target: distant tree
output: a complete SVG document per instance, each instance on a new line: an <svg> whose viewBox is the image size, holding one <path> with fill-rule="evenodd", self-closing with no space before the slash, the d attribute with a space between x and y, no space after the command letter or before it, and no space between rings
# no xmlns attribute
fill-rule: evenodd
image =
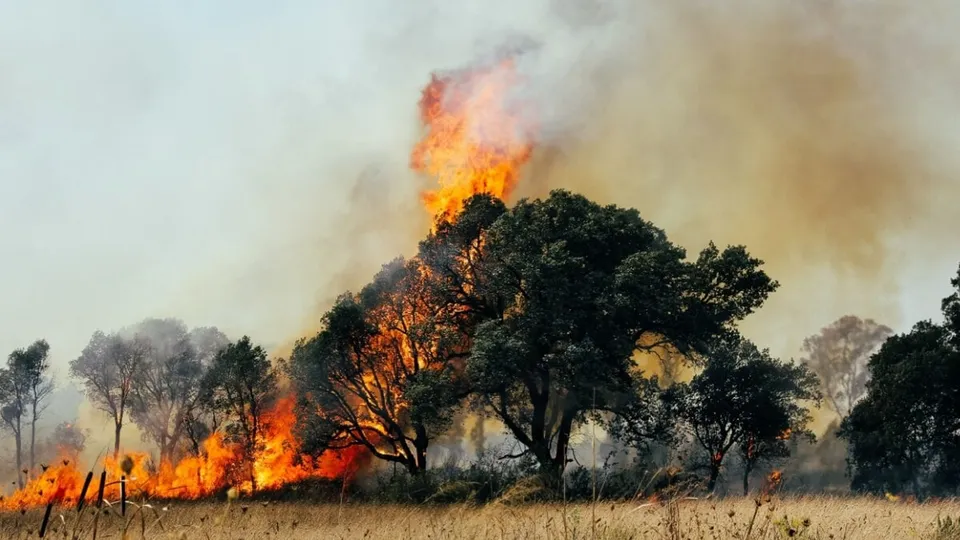
<svg viewBox="0 0 960 540"><path fill-rule="evenodd" d="M567 463L570 436L589 414L628 407L638 386L631 356L638 349L669 343L692 356L763 303L777 285L760 269L761 261L751 258L742 247L734 247L721 251L710 244L694 262L687 262L685 251L669 242L663 232L641 218L635 210L599 205L565 191L553 191L546 200L521 201L484 227L496 209L484 204L468 205L450 226L453 248L444 251L445 238L430 239L422 246L427 262L443 276L438 286L446 304L459 307L465 332L473 341L465 372L479 406L500 420L527 451L535 457L543 471L558 476ZM476 257L464 258L461 246L474 242ZM646 336L659 336L657 340L643 340Z"/></svg>
<svg viewBox="0 0 960 540"><path fill-rule="evenodd" d="M803 360L820 378L823 393L827 404L842 418L848 415L858 400L864 395L869 374L867 366L870 357L893 332L892 329L873 320L848 315L823 328L820 333L804 340L802 350L804 354Z"/></svg>
<svg viewBox="0 0 960 540"><path fill-rule="evenodd" d="M816 376L804 365L787 364L769 356L768 352L737 336L730 336L717 342L707 357L705 368L688 383L678 383L667 390L664 399L681 423L680 429L686 430L708 455L709 469L708 490L714 491L725 457L734 449L740 448L744 462L743 489L746 494L749 489L749 474L760 460L781 456L788 452L784 442L791 435L814 436L806 427L812 418L801 402L812 401L818 404L821 397Z"/></svg>
<svg viewBox="0 0 960 540"><path fill-rule="evenodd" d="M191 341L187 327L182 321L175 319L148 319L119 333L128 338L139 335L150 343L149 352L134 376L130 396L131 418L143 431L144 437L157 445L161 462L165 461L172 462L176 451L182 442L190 415L199 402L201 381L204 373L204 368Z"/></svg>
<svg viewBox="0 0 960 540"><path fill-rule="evenodd" d="M130 404L135 379L146 361L151 351L151 344L141 336L126 338L116 334L107 335L100 331L96 331L79 357L70 362L70 375L83 383L87 399L98 409L111 416L114 423L114 458L119 454L121 433Z"/></svg>
<svg viewBox="0 0 960 540"><path fill-rule="evenodd" d="M24 349L18 349L9 354L6 370L2 373L4 392L7 398L2 410L2 416L6 425L13 432L15 440L18 480L22 485L23 461L23 422L29 418L30 439L29 471L33 471L36 461L36 432L37 422L46 408L48 398L55 388L50 372L49 353L50 348L48 343L41 339Z"/></svg>
<svg viewBox="0 0 960 540"><path fill-rule="evenodd" d="M309 448L320 449L362 445L377 458L402 465L413 475L425 471L427 464L426 451L431 439L449 427L453 406L464 397L455 375L465 352L462 338L451 324L443 306L425 283L425 270L417 260L398 259L387 265L359 294L344 294L324 317L323 330L311 340L298 342L290 361L290 373L301 399L300 407L304 420L301 431Z"/></svg>
<svg viewBox="0 0 960 540"><path fill-rule="evenodd" d="M253 464L264 427L264 414L277 393L277 375L263 349L252 344L249 337L244 336L239 340L223 348L214 356L209 369L204 377L202 386L204 397L212 409L221 413L226 420L228 432L242 444L249 469L252 488L256 492L257 484Z"/></svg>
<svg viewBox="0 0 960 540"><path fill-rule="evenodd" d="M17 483L19 488L24 487L23 464L23 446L22 442L23 428L23 417L27 401L27 390L22 380L8 367L0 370L0 398L2 398L2 408L0 412L5 427L9 429L14 437L14 450L17 474Z"/></svg>
<svg viewBox="0 0 960 540"><path fill-rule="evenodd" d="M53 459L65 458L76 462L86 446L87 432L81 429L75 424L71 422L61 422L54 429L44 442L44 451L41 453L47 461L48 464ZM46 467L45 463L41 463L41 467Z"/></svg>

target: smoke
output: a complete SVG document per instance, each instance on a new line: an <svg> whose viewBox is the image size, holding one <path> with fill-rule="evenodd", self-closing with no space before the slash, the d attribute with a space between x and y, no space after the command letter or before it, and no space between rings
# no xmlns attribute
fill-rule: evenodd
<svg viewBox="0 0 960 540"><path fill-rule="evenodd" d="M746 244L784 285L746 328L759 343L786 357L796 353L802 339L843 314L852 313L901 328L919 318L934 316L960 253L954 200L960 163L954 155L960 106L953 90L960 81L959 47L953 36L960 9L945 0L914 6L892 0L791 2L787 0L671 1L552 0L467 2L366 0L347 3L292 1L268 4L217 2L187 6L108 0L83 4L49 0L0 4L0 240L7 262L0 270L0 350L8 351L45 336L61 374L95 329L114 330L148 317L175 316L192 325L216 325L231 337L248 334L261 343L282 344L316 329L319 316L339 292L361 287L385 261L411 252L429 226L417 196L432 183L408 171L409 151L419 136L415 104L432 71L465 67L506 44L522 42L523 98L538 103L540 148L517 195L539 195L564 186L600 200L635 207L692 251L714 241Z"/></svg>
<svg viewBox="0 0 960 540"><path fill-rule="evenodd" d="M920 317L934 316L960 254L960 242L954 233L960 220L947 202L960 194L947 119L960 115L960 102L947 96L960 74L957 43L945 36L960 12L943 1L917 10L894 2L701 2L690 0L636 8L631 14L643 29L618 43L616 57L588 66L597 95L576 113L581 129L562 136L531 170L536 180L526 192L534 195L561 185L607 202L636 207L680 243L695 251L710 241L743 244L766 261L769 273L783 284L764 309L746 323L747 333L779 355L794 356L802 339L843 314L856 313L904 328Z"/></svg>

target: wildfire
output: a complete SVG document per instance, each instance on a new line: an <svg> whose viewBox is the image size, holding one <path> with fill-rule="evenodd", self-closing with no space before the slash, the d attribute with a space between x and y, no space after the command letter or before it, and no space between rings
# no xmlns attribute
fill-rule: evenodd
<svg viewBox="0 0 960 540"><path fill-rule="evenodd" d="M434 176L440 188L422 194L422 202L435 219L448 219L461 210L466 199L480 193L486 193L501 199L508 197L516 186L521 168L532 156L534 127L530 118L521 113L527 110L517 101L513 91L521 81L512 57L480 69L454 72L440 77L435 75L424 90L419 104L421 119L427 131L424 137L414 148L411 155L411 166L414 170Z"/></svg>
<svg viewBox="0 0 960 540"><path fill-rule="evenodd" d="M512 57L482 67L432 76L419 101L420 114L426 133L412 151L410 163L413 170L435 177L440 186L422 194L422 201L435 220L450 220L471 196L483 193L502 199L509 197L517 185L522 166L530 159L534 146L535 125L525 113L530 109L514 98L521 80ZM357 446L323 453L317 460L301 452L293 430L296 420L293 395L280 399L264 419L265 428L251 463L246 463L240 446L225 439L223 433L214 433L203 442L200 455L184 457L176 463L162 462L155 466L147 453L126 453L122 459L105 458L102 470L106 472L105 500L118 500L123 483L128 497L142 495L163 499L197 499L225 491L249 493L254 489L269 490L312 478L330 479L337 478L351 479L370 458L368 450ZM82 495L89 501L96 500L99 489L99 476L84 490L87 474L72 456L46 468L8 498L0 498L0 509L14 510L43 506L49 503L75 504ZM418 355L396 331L383 332L384 346L401 344L395 365L383 366L382 373L372 373L363 380L372 384L377 376L394 376L412 368ZM361 415L361 425L375 434L385 430L375 415ZM417 321L417 312L377 313L385 319L396 317ZM389 329L389 319L380 326Z"/></svg>
<svg viewBox="0 0 960 540"><path fill-rule="evenodd" d="M251 493L252 485L249 474L236 468L243 462L241 449L237 445L228 443L220 433L214 433L203 444L202 455L185 457L176 464L164 462L157 468L152 467L149 455L142 453L129 453L119 461L107 456L103 464L108 477L103 497L108 500L120 499L120 479L126 477L128 497L143 494L160 499L196 499L209 496L231 486L235 487L242 493ZM311 478L331 479L338 478L351 479L370 456L360 448L351 448L334 452L328 451L315 460L311 456L301 454L293 432L295 420L294 397L280 399L264 419L266 428L252 465L258 489L274 489ZM0 508L10 510L42 506L51 502L73 504L81 496L86 473L71 460L64 459L49 467L12 495L0 501ZM95 480L86 493L86 500L96 500L99 480ZM124 459L129 459L130 463L124 465Z"/></svg>

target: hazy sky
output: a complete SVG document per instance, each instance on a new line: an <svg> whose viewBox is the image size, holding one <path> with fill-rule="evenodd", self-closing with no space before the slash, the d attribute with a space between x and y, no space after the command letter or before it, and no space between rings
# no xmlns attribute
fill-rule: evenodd
<svg viewBox="0 0 960 540"><path fill-rule="evenodd" d="M541 170L532 194L562 184L611 202L635 205L685 241L752 242L784 275L804 269L784 299L822 299L824 308L801 317L804 306L780 304L777 331L799 318L804 324L778 336L786 343L848 311L886 318L901 329L919 317L934 317L960 255L955 229L958 131L956 8L937 0L913 11L888 2L810 2L821 10L800 13L794 2L739 0L722 9L694 0L658 7L652 2L585 0L423 0L146 2L133 0L7 0L0 7L0 352L48 338L61 375L95 329L112 330L151 316L177 316L192 326L211 325L276 346L309 330L332 296L363 283L381 263L412 249L427 227L416 194L428 183L407 171L408 152L418 135L416 101L432 70L465 66L511 37L530 38L542 48L527 70L546 119L546 136L563 154ZM810 174L830 180L812 191L795 187L720 213L726 196L760 183L777 188L781 172L811 165ZM844 260L860 239L879 251L869 264L893 266L860 280L863 260ZM769 163L756 165L756 145L776 138L780 125L797 138L759 152ZM780 225L811 239L778 248ZM889 169L890 150L909 146L912 157ZM795 200L805 206L785 225L776 221ZM856 187L858 195L842 195L846 207L832 206L840 186ZM820 81L836 82L835 99L822 96ZM874 175L888 176L893 190L874 184ZM780 25L808 30L795 40ZM814 112L843 122L810 122ZM705 125L737 125L737 130L706 130ZM878 158L877 172L856 164ZM740 220L741 212L753 212L758 220Z"/></svg>

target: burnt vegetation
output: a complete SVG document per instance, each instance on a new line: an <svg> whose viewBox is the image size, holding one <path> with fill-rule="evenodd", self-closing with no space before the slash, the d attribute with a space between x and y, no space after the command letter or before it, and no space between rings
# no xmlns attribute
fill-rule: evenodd
<svg viewBox="0 0 960 540"><path fill-rule="evenodd" d="M778 360L739 333L738 324L762 306L778 285L743 245L720 248L710 243L692 257L635 210L601 205L568 191L554 191L546 199L522 200L510 208L492 196L474 195L457 215L439 220L413 257L390 261L362 290L343 293L325 315L318 334L299 340L288 359L271 362L265 350L245 336L233 343L216 328L191 329L177 319L150 319L113 333L95 332L86 348L70 364L69 375L83 385L88 401L114 421L113 455L120 455L122 430L131 422L157 449L159 462L204 455L203 440L215 432L243 448L236 475L258 489L254 466L271 408L282 394L296 396L296 440L305 457L357 447L385 467L351 490L354 497L401 501L492 500L522 491L525 499L602 497L630 498L680 486L692 491L727 493L780 483L780 468L813 455L828 443L846 453L848 485L857 492L909 494L918 498L957 494L960 476L960 274L951 282L956 291L942 302L943 322L923 321L902 335L872 320L847 315L806 340L799 360ZM54 387L48 360L50 346L43 340L11 353L0 375L3 426L13 438L19 485L57 455L80 456L87 435L70 424L61 424L47 441L36 442L35 426ZM477 441L475 461L437 458L469 417L482 433L484 422L500 426L511 444L488 448ZM587 429L602 431L602 449L592 448L591 464L576 449ZM813 415L819 407L837 418L818 442L812 427ZM302 497L314 491L342 497L346 480L335 490L324 484L279 496Z"/></svg>

